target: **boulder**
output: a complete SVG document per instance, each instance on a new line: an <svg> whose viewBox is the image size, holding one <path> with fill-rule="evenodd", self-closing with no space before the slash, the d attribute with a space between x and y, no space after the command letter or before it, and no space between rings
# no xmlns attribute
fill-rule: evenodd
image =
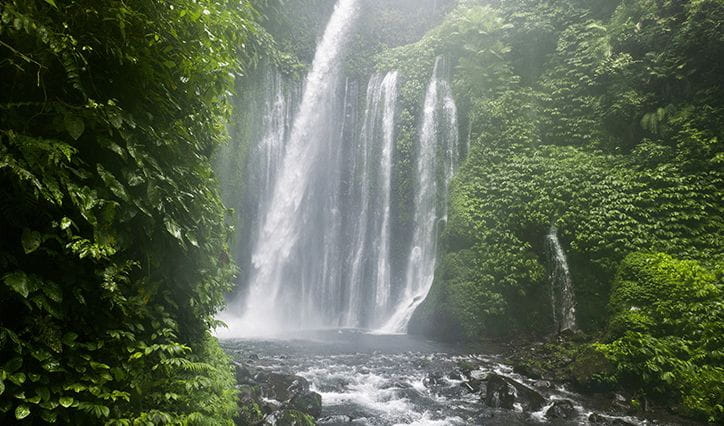
<svg viewBox="0 0 724 426"><path fill-rule="evenodd" d="M262 407L256 402L251 401L249 402L240 404L239 406L238 415L235 419L235 424L239 426L256 425L261 423L264 419L264 413Z"/></svg>
<svg viewBox="0 0 724 426"><path fill-rule="evenodd" d="M469 359L465 359L460 361L459 361L457 365L460 370L465 377L471 378L471 372L477 369L476 365Z"/></svg>
<svg viewBox="0 0 724 426"><path fill-rule="evenodd" d="M347 425L353 422L353 418L349 416L343 415L337 415L333 416L330 416L319 419L317 422L318 425L333 426L340 426Z"/></svg>
<svg viewBox="0 0 724 426"><path fill-rule="evenodd" d="M556 400L550 408L549 407L544 416L548 419L571 419L576 415L576 410L573 402L569 400Z"/></svg>
<svg viewBox="0 0 724 426"><path fill-rule="evenodd" d="M239 385L243 385L254 384L253 374L249 368L244 363L234 362L236 380Z"/></svg>
<svg viewBox="0 0 724 426"><path fill-rule="evenodd" d="M258 402L261 398L261 393L259 387L250 385L238 385L239 395L239 400L242 404L252 402Z"/></svg>
<svg viewBox="0 0 724 426"><path fill-rule="evenodd" d="M427 388L443 385L444 384L443 375L441 372L430 372L423 380L423 385Z"/></svg>
<svg viewBox="0 0 724 426"><path fill-rule="evenodd" d="M609 426L634 426L633 424L619 418L612 418L603 416L597 413L593 413L589 415L588 420L590 424L602 425Z"/></svg>
<svg viewBox="0 0 724 426"><path fill-rule="evenodd" d="M483 382L482 380L475 379L471 379L466 381L465 381L459 385L463 388L463 389L470 393L477 393L481 390Z"/></svg>
<svg viewBox="0 0 724 426"><path fill-rule="evenodd" d="M513 364L513 371L518 374L525 376L532 379L538 380L542 379L545 375L545 369L541 364L541 360L531 360L528 359L524 360L519 360Z"/></svg>
<svg viewBox="0 0 724 426"><path fill-rule="evenodd" d="M447 376L449 379L454 380L463 380L463 376L462 376L461 372L457 371L450 371Z"/></svg>
<svg viewBox="0 0 724 426"><path fill-rule="evenodd" d="M294 410L287 409L275 412L266 417L263 424L266 426L314 426L315 422L312 417L304 413Z"/></svg>
<svg viewBox="0 0 724 426"><path fill-rule="evenodd" d="M315 419L320 417L322 413L322 400L321 395L315 392L307 391L298 393L292 397L289 403L289 406L294 409L308 414L315 418Z"/></svg>
<svg viewBox="0 0 724 426"><path fill-rule="evenodd" d="M263 399L260 403L262 411L266 415L270 414L277 411L281 410L283 406L280 402L270 399Z"/></svg>
<svg viewBox="0 0 724 426"><path fill-rule="evenodd" d="M536 411L541 409L545 404L545 399L541 394L519 382L505 376L492 373L488 376L486 391L485 402L489 407L498 408L513 409L516 404L520 404L524 411Z"/></svg>
<svg viewBox="0 0 724 426"><path fill-rule="evenodd" d="M297 394L309 392L309 384L307 380L299 376L289 374L285 374L266 372L260 372L254 377L255 381L259 383L261 388L262 396L282 402L286 402L290 400Z"/></svg>
<svg viewBox="0 0 724 426"><path fill-rule="evenodd" d="M571 375L574 382L579 388L591 391L602 392L607 390L611 387L610 383L601 382L600 377L610 376L616 372L611 362L607 360L604 354L590 345L583 348L577 357L571 364Z"/></svg>
<svg viewBox="0 0 724 426"><path fill-rule="evenodd" d="M328 378L317 384L317 388L322 392L333 392L342 393L350 385L349 381L343 378Z"/></svg>
<svg viewBox="0 0 724 426"><path fill-rule="evenodd" d="M533 386L540 389L551 389L553 388L553 384L549 381L545 380L539 380L535 382L534 381Z"/></svg>

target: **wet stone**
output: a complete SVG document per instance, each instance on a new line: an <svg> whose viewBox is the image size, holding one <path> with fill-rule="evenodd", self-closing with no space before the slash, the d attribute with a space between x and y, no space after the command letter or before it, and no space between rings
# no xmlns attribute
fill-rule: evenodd
<svg viewBox="0 0 724 426"><path fill-rule="evenodd" d="M251 371L244 363L234 362L236 380L239 385L254 384L253 375Z"/></svg>
<svg viewBox="0 0 724 426"><path fill-rule="evenodd" d="M349 416L343 415L336 415L334 416L330 416L319 419L317 422L318 425L333 426L347 425L353 422L353 418Z"/></svg>
<svg viewBox="0 0 724 426"><path fill-rule="evenodd" d="M597 413L593 413L589 415L588 420L590 424L602 425L611 426L634 426L633 424L622 419L606 417Z"/></svg>
<svg viewBox="0 0 724 426"><path fill-rule="evenodd" d="M462 374L460 372L456 371L452 371L448 373L448 378L452 380L463 380Z"/></svg>
<svg viewBox="0 0 724 426"><path fill-rule="evenodd" d="M308 414L315 418L319 418L322 413L322 400L321 395L315 392L308 392L297 393L289 402L290 407Z"/></svg>
<svg viewBox="0 0 724 426"><path fill-rule="evenodd" d="M266 399L268 400L264 400L260 403L262 411L266 414L270 414L279 410L282 408L282 404L279 402L274 400L270 400Z"/></svg>
<svg viewBox="0 0 724 426"><path fill-rule="evenodd" d="M576 412L575 407L573 402L569 400L557 400L545 413L546 418L551 419L571 419L575 416Z"/></svg>
<svg viewBox="0 0 724 426"><path fill-rule="evenodd" d="M520 404L524 411L536 411L541 409L545 404L545 398L534 390L510 378L496 374L490 374L487 382L485 402L489 407L497 408L514 409L515 404Z"/></svg>
<svg viewBox="0 0 724 426"><path fill-rule="evenodd" d="M465 390L470 393L477 393L481 391L482 386L484 382L481 380L475 379L471 379L460 384L461 387Z"/></svg>
<svg viewBox="0 0 724 426"><path fill-rule="evenodd" d="M288 401L297 394L304 393L309 391L309 384L307 380L299 376L286 374L262 372L255 376L255 380L261 385L262 395L267 398L274 399L283 402Z"/></svg>
<svg viewBox="0 0 724 426"><path fill-rule="evenodd" d="M552 389L553 387L552 383L550 381L544 380L539 380L533 383L534 387L542 389Z"/></svg>
<svg viewBox="0 0 724 426"><path fill-rule="evenodd" d="M428 388L444 385L443 374L440 372L430 372L423 380L423 385Z"/></svg>
<svg viewBox="0 0 724 426"><path fill-rule="evenodd" d="M268 415L264 420L264 426L314 426L315 422L312 417L304 413L294 410L281 410Z"/></svg>
<svg viewBox="0 0 724 426"><path fill-rule="evenodd" d="M336 392L340 393L344 391L349 385L349 381L341 378L332 378L334 379L325 380L317 384L317 388L322 392Z"/></svg>

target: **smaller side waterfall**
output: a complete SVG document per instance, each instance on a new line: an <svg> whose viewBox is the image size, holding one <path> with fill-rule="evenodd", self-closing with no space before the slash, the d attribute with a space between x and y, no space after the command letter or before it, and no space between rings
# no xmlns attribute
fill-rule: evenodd
<svg viewBox="0 0 724 426"><path fill-rule="evenodd" d="M559 333L566 330L576 330L575 309L575 298L572 279L566 257L557 234L557 229L554 225L550 230L546 237L546 248L549 266L550 276L549 274L550 283L551 301L555 331Z"/></svg>
<svg viewBox="0 0 724 426"><path fill-rule="evenodd" d="M350 189L349 226L351 233L349 250L346 261L349 296L346 301L345 317L340 326L355 327L367 327L375 323L380 316L387 313L389 294L391 290L389 258L391 182L398 72L394 71L385 75L375 74L370 78L366 94L365 110L361 116L362 124L359 137L355 145L351 163Z"/></svg>
<svg viewBox="0 0 724 426"><path fill-rule="evenodd" d="M402 333L406 332L409 321L417 307L423 302L433 283L436 265L438 236L440 223L447 220L447 211L446 202L439 203L441 196L446 196L451 179L458 164L460 151L458 130L457 111L450 85L446 78L445 60L438 56L426 93L417 150L416 171L417 177L414 202L414 227L411 246L407 265L403 291L399 302L392 315L379 332L386 333Z"/></svg>

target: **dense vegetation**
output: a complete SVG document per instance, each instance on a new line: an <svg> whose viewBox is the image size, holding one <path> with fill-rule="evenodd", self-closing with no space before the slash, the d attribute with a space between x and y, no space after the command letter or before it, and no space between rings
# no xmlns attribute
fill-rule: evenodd
<svg viewBox="0 0 724 426"><path fill-rule="evenodd" d="M47 421L68 424L230 423L237 408L232 373L228 360L208 331L230 285L234 267L227 256L227 226L209 159L215 147L225 139L225 122L229 109L227 94L235 78L265 40L250 2L179 0L162 2L136 1L36 1L12 0L0 4L0 252L0 423Z"/></svg>
<svg viewBox="0 0 724 426"><path fill-rule="evenodd" d="M681 261L664 254L631 253L621 264L613 285L610 301L611 316L606 344L597 345L617 367L614 379L635 387L642 386L653 396L668 396L680 402L679 410L684 413L711 419L722 419L724 392L720 386L724 378L724 301L720 281L722 271L707 270L697 261Z"/></svg>
<svg viewBox="0 0 724 426"><path fill-rule="evenodd" d="M721 89L724 3L707 0L686 2L643 0L592 2L588 7L573 1L548 2L532 0L519 2L464 1L418 43L384 51L377 57L380 69L400 69L407 79L402 88L403 108L397 160L402 167L413 154L415 127L427 74L436 55L446 55L454 64L452 76L462 112L461 134L470 134L470 151L452 187L449 221L442 237L444 247L434 289L413 320L414 331L450 338L512 337L524 333L545 334L552 324L544 238L550 227L557 226L567 252L575 286L579 327L595 335L609 329L600 339L612 343L600 347L618 367L617 380L639 387L652 396L667 396L681 402L683 412L711 420L722 417L722 396L717 384L724 380L721 364L722 342L710 337L721 333L724 316L721 303L722 237L722 93ZM649 324L661 324L665 316L689 312L679 325L623 334L616 289L609 300L614 279L636 263L626 255L637 252L653 253L653 260L668 254L684 261L669 260L679 268L661 268L655 281L635 274L629 292L646 291L656 281L681 282L683 270L710 269L707 288L695 291L702 296L684 301L667 292L656 293L655 307L677 304L679 310L648 315ZM700 322L694 338L691 329L701 308L710 320Z"/></svg>

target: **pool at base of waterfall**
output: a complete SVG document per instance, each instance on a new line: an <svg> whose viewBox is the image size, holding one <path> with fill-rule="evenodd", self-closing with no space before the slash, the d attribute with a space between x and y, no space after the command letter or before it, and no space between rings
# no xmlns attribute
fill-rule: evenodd
<svg viewBox="0 0 724 426"><path fill-rule="evenodd" d="M297 401L306 401L307 412L318 419L319 424L336 425L519 425L535 423L548 423L560 425L595 424L623 425L647 423L638 419L594 410L595 403L558 385L534 380L518 375L497 356L467 353L460 348L405 335L379 335L357 330L346 329L302 332L271 339L221 340L222 347L235 360L237 380L247 402L256 398L261 411L260 424L274 424L279 412L291 407L303 411ZM321 396L321 409L313 405L317 394Z"/></svg>

